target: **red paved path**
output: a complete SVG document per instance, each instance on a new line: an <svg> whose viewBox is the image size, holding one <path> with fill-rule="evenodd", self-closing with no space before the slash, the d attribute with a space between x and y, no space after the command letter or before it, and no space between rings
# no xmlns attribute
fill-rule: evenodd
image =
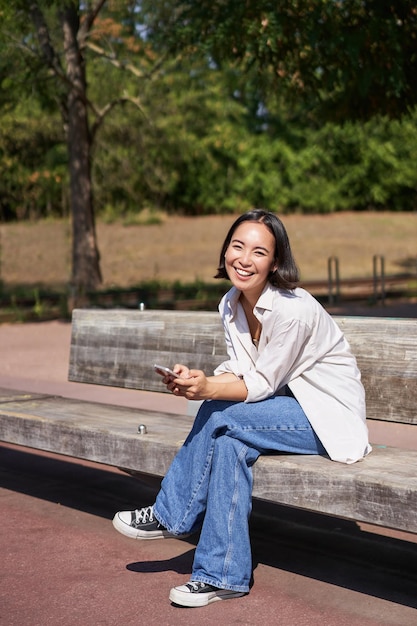
<svg viewBox="0 0 417 626"><path fill-rule="evenodd" d="M290 626L417 626L417 546L415 536L386 531L386 537L370 528L336 520L274 508L275 522L261 517L258 513L271 513L271 508L257 505L253 522L254 586L248 597L214 604L202 609L182 609L171 606L167 598L170 587L188 581L194 544L192 540L178 541L135 542L115 533L110 521L115 511L121 508L146 505L152 501L154 490L115 469L12 446L0 446L0 624L11 626L25 624L29 626L91 624L103 625L250 624L279 624ZM164 396L66 383L70 326L64 323L51 322L42 324L0 325L0 386L140 406L155 407L169 400ZM182 400L169 397L174 411Z"/></svg>

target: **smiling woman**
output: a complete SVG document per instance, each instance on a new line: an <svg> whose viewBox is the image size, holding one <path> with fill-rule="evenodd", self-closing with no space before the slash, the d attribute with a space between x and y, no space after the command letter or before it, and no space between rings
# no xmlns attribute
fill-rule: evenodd
<svg viewBox="0 0 417 626"><path fill-rule="evenodd" d="M259 245L255 255L258 257L271 253L273 258L269 269L268 280L273 286L291 289L296 287L299 281L299 273L292 253L288 235L282 222L276 215L262 210L252 210L239 217L230 228L223 245L220 255L218 271L215 278L231 278L225 266L226 257L232 242L236 250L246 243L239 240L241 226L254 231L260 228L257 233L253 232L253 246Z"/></svg>
<svg viewBox="0 0 417 626"><path fill-rule="evenodd" d="M232 283L241 293L241 301L245 300L253 309L268 280L269 275L277 270L274 254L275 244L273 235L263 223L243 222L236 230L226 252L225 259L225 270Z"/></svg>
<svg viewBox="0 0 417 626"><path fill-rule="evenodd" d="M190 582L172 589L169 596L172 603L192 607L203 606L215 601L239 597L248 593L252 574L251 552L248 521L251 510L252 484L252 466L260 455L283 452L326 456L343 463L352 463L364 457L370 450L366 425L364 393L355 359L340 328L312 296L297 286L298 274L285 228L277 216L264 210L253 210L239 217L230 228L222 247L216 277L229 279L233 285L220 302L219 309L223 324L228 357L211 375L178 363L173 368L177 378L162 373L164 383L174 395L203 401L191 431L168 471L154 504L144 508L116 513L112 522L117 531L133 539L153 539L183 536L200 531Z"/></svg>

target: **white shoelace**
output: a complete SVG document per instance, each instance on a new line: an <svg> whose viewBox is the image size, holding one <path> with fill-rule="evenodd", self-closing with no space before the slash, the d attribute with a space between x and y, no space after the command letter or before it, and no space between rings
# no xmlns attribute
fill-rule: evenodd
<svg viewBox="0 0 417 626"><path fill-rule="evenodd" d="M136 509L135 512L135 523L144 523L151 522L154 520L153 509L153 505L140 509Z"/></svg>
<svg viewBox="0 0 417 626"><path fill-rule="evenodd" d="M197 591L205 587L209 587L210 588L211 586L199 581L191 581L186 584L186 585L190 590Z"/></svg>

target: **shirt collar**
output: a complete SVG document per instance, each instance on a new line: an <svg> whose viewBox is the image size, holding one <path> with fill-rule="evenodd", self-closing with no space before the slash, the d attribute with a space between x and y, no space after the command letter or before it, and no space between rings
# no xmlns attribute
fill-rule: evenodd
<svg viewBox="0 0 417 626"><path fill-rule="evenodd" d="M260 310L272 310L273 306L274 293L276 292L276 288L275 288L268 282L267 282L255 306L255 309ZM229 291L226 296L226 300L229 314L232 320L235 316L237 311L237 307L241 291L233 287Z"/></svg>
<svg viewBox="0 0 417 626"><path fill-rule="evenodd" d="M267 282L255 306L255 309L260 310L260 309L267 310L272 310L273 306L274 294L276 293L277 289L272 286L269 282Z"/></svg>
<svg viewBox="0 0 417 626"><path fill-rule="evenodd" d="M226 293L226 299L227 311L231 319L235 318L238 303L241 291L233 287Z"/></svg>

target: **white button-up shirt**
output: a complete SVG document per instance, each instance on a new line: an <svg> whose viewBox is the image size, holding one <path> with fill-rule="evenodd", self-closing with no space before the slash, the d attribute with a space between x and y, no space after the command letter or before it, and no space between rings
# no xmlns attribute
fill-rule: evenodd
<svg viewBox="0 0 417 626"><path fill-rule="evenodd" d="M229 359L223 363L215 370L215 374L230 372L243 379L248 390L246 402L256 402L274 395L287 384L304 411L318 437L332 460L349 463L359 460L371 450L368 440L365 409L365 395L356 361L342 332L334 320L308 292L300 288L290 291L274 288L268 282L254 309L254 314L263 327L257 349L253 344L244 310L239 302L240 291L233 287L223 298L219 306L224 328Z"/></svg>

